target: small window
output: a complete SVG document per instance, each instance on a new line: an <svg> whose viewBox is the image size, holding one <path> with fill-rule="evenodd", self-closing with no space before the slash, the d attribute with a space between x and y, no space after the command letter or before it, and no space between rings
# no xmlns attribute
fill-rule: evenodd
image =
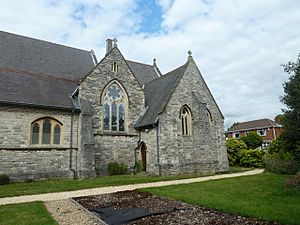
<svg viewBox="0 0 300 225"><path fill-rule="evenodd" d="M267 134L267 130L265 129L259 129L258 131L257 129L257 134L261 136L266 136Z"/></svg>
<svg viewBox="0 0 300 225"><path fill-rule="evenodd" d="M192 134L192 126L191 113L190 109L186 106L183 106L181 109L181 118L182 134L183 136L187 136Z"/></svg>
<svg viewBox="0 0 300 225"><path fill-rule="evenodd" d="M117 71L118 73L118 68L119 68L118 64L115 62L113 62L113 64L111 66L112 71L116 73Z"/></svg>
<svg viewBox="0 0 300 225"><path fill-rule="evenodd" d="M240 137L240 133L238 132L234 132L233 135L234 138L239 138Z"/></svg>
<svg viewBox="0 0 300 225"><path fill-rule="evenodd" d="M38 144L39 142L39 125L38 123L34 123L34 125L32 127L32 135L31 139L32 137L31 142L33 144Z"/></svg>
<svg viewBox="0 0 300 225"><path fill-rule="evenodd" d="M54 119L50 118L42 118L33 122L31 126L31 144L34 145L50 145L52 144L59 145L61 141L61 130L62 124L58 121Z"/></svg>

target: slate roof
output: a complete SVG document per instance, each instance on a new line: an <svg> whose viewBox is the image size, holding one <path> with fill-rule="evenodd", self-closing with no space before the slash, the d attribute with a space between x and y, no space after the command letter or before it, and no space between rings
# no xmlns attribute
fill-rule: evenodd
<svg viewBox="0 0 300 225"><path fill-rule="evenodd" d="M79 79L93 69L95 64L95 59L91 52L40 40L0 31L0 103L9 103L31 105L67 109L71 109L73 105L69 98L70 94L75 90Z"/></svg>
<svg viewBox="0 0 300 225"><path fill-rule="evenodd" d="M162 113L173 93L178 84L186 69L187 63L178 68L156 79L151 81L145 85L145 104L147 108L143 116L140 117L135 126L137 128L150 126L156 123L158 115Z"/></svg>
<svg viewBox="0 0 300 225"><path fill-rule="evenodd" d="M158 78L158 75L156 71L155 72L155 67L152 65L145 64L137 62L126 60L127 63L131 70L135 76L138 82L141 87L152 80Z"/></svg>
<svg viewBox="0 0 300 225"><path fill-rule="evenodd" d="M274 127L281 127L281 125L280 125L274 121L269 119L258 119L260 120L256 120L244 122L239 123L228 130L227 133L245 130L251 130L263 128Z"/></svg>

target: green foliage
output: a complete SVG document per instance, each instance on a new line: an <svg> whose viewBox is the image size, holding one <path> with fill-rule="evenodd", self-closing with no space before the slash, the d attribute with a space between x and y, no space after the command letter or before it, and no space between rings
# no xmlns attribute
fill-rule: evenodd
<svg viewBox="0 0 300 225"><path fill-rule="evenodd" d="M141 172L143 168L143 164L141 160L138 160L135 165L135 173L140 173Z"/></svg>
<svg viewBox="0 0 300 225"><path fill-rule="evenodd" d="M109 175L119 175L128 174L128 168L126 164L122 163L114 162L112 162L108 164L107 169Z"/></svg>
<svg viewBox="0 0 300 225"><path fill-rule="evenodd" d="M242 141L234 138L229 138L226 142L228 157L229 163L231 166L238 165L239 165L240 156L239 152L243 150L247 149L247 148L246 144Z"/></svg>
<svg viewBox="0 0 300 225"><path fill-rule="evenodd" d="M0 185L9 184L9 180L10 180L8 175L4 174L0 174Z"/></svg>
<svg viewBox="0 0 300 225"><path fill-rule="evenodd" d="M284 117L282 122L284 126L284 131L283 135L289 142L293 144L292 150L296 160L300 161L300 141L299 143L300 137L300 103L299 99L300 93L300 54L299 54L296 62L289 62L283 66L285 71L291 75L288 81L283 84L284 92L285 93L281 100L287 107L288 109L284 111Z"/></svg>
<svg viewBox="0 0 300 225"><path fill-rule="evenodd" d="M261 146L263 141L263 138L260 136L255 132L251 132L246 136L244 136L239 139L243 141L245 141L243 142L247 145L248 149L255 149Z"/></svg>
<svg viewBox="0 0 300 225"><path fill-rule="evenodd" d="M247 167L263 168L264 166L264 151L263 151L259 149L254 149L256 150L244 150L240 151L240 166Z"/></svg>
<svg viewBox="0 0 300 225"><path fill-rule="evenodd" d="M271 154L277 153L276 157L280 159L291 160L292 160L295 158L293 154L290 152L294 152L292 150L294 147L294 145L290 142L283 136L280 136L280 137L272 141L268 149L268 153Z"/></svg>
<svg viewBox="0 0 300 225"><path fill-rule="evenodd" d="M273 154L267 153L265 157L265 170L268 172L282 174L296 174L299 169L299 165L297 161L295 161L290 153L285 153L283 158L282 153L271 153Z"/></svg>

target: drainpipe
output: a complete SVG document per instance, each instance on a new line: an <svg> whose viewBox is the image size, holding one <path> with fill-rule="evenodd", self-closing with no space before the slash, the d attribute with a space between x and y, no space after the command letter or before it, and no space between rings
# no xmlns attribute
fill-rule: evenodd
<svg viewBox="0 0 300 225"><path fill-rule="evenodd" d="M158 172L159 176L161 176L161 170L160 159L160 155L159 140L159 121L158 119L156 124L155 125L156 129L156 133L157 149L157 156Z"/></svg>
<svg viewBox="0 0 300 225"><path fill-rule="evenodd" d="M134 151L134 158L135 162L134 169L134 175L136 173L137 161L137 150L139 149L139 145L141 141L141 134L140 130L138 130L139 132L139 139L137 145L137 146Z"/></svg>
<svg viewBox="0 0 300 225"><path fill-rule="evenodd" d="M71 116L71 121L70 136L70 157L69 161L70 169L73 173L73 179L76 179L77 178L76 174L76 170L72 168L72 164L73 152L73 121L74 113L74 109L72 109Z"/></svg>

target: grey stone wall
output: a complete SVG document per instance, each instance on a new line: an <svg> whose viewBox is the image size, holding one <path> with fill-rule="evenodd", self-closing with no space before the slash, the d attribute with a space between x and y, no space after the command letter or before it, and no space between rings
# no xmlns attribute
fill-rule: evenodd
<svg viewBox="0 0 300 225"><path fill-rule="evenodd" d="M73 178L73 174L70 168L70 149L55 149L31 150L27 149L19 150L0 150L0 156L1 160L0 169L0 174L8 174L11 180L32 180L55 178ZM73 161L75 160L76 154L76 150L73 156Z"/></svg>
<svg viewBox="0 0 300 225"><path fill-rule="evenodd" d="M97 175L101 175L106 174L106 169L108 162L115 161L126 163L130 169L134 164L134 152L138 142L138 133L134 128L136 121L144 110L144 93L120 52L117 48L114 48L80 84L80 98L85 100L90 103L92 110L92 125L95 144L95 167ZM102 111L103 109L100 100L102 91L105 89L106 85L113 80L117 80L125 89L129 99L128 111L126 115L126 121L127 131L122 133L104 133L102 127ZM111 66L115 61L118 66L118 73L112 71Z"/></svg>
<svg viewBox="0 0 300 225"><path fill-rule="evenodd" d="M228 170L228 164L225 145L223 134L223 120L222 116L196 65L191 58L185 73L180 81L171 98L165 110L160 116L160 147L161 169L162 174L197 173L213 173L221 170L225 171ZM193 115L192 126L192 135L188 136L183 136L181 127L180 108L186 104L190 107ZM212 113L212 122L209 118L206 111L206 107Z"/></svg>
<svg viewBox="0 0 300 225"><path fill-rule="evenodd" d="M155 129L147 129L142 131L141 134L141 141L142 141L146 144L147 148L146 153L146 170L148 174L155 175L159 175L158 159L157 148L157 142L156 129L158 128L153 128ZM137 159L140 160L142 159L140 150L138 150L137 153Z"/></svg>
<svg viewBox="0 0 300 225"><path fill-rule="evenodd" d="M78 142L78 115L73 116L73 154L71 162L70 161L70 138L71 112L67 112L58 110L43 109L31 107L6 106L2 105L0 107L0 157L1 161L0 166L0 173L4 173L10 176L10 178L14 180L35 179L66 177L73 177L73 174L70 170L70 163L72 164L72 168L76 169L76 158ZM57 119L63 124L61 132L61 145L57 146L45 145L30 145L31 123L35 120L44 117L51 117Z"/></svg>

